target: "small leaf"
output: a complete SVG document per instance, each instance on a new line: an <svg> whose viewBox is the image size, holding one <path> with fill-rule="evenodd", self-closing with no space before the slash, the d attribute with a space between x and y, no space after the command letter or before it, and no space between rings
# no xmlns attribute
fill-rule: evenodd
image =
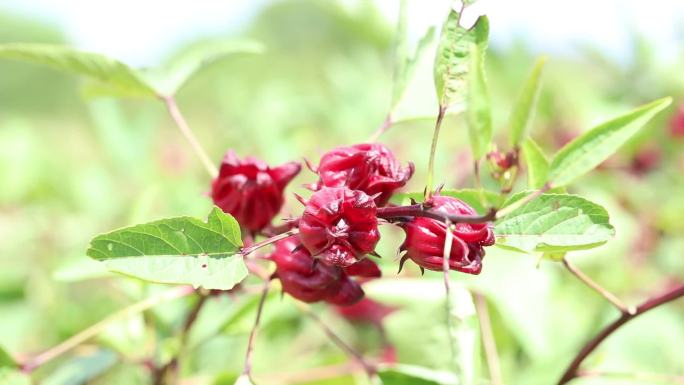
<svg viewBox="0 0 684 385"><path fill-rule="evenodd" d="M466 90L465 85L470 65L469 57L471 49L471 44L477 44L481 53L486 51L489 28L489 23L486 16L480 16L470 29L463 28L460 24L460 13L452 9L443 25L435 59L434 72L435 87L440 105L447 108L456 103L462 102L465 98Z"/></svg>
<svg viewBox="0 0 684 385"><path fill-rule="evenodd" d="M408 50L406 46L406 36L403 37L404 42L398 44L396 57L397 63L397 68L394 75L391 107L392 111L400 102L406 90L408 84L414 74L418 63L423 56L427 48L434 40L435 32L435 27L430 27L418 42L415 50L412 56L408 56ZM434 115L429 118L434 119Z"/></svg>
<svg viewBox="0 0 684 385"><path fill-rule="evenodd" d="M495 234L497 238L497 246L508 249L530 253L535 252L559 252L594 248L603 244L613 237L615 232L613 227L609 222L609 215L603 207L578 196L565 194L544 194L515 210L495 224ZM529 192L522 192L511 197L504 207L526 196Z"/></svg>
<svg viewBox="0 0 684 385"><path fill-rule="evenodd" d="M18 43L0 44L0 57L8 58L50 66L57 69L71 72L86 76L96 80L102 85L117 91L120 95L132 96L155 97L155 92L148 84L143 81L135 70L123 63L99 54L76 50L65 46L46 44Z"/></svg>
<svg viewBox="0 0 684 385"><path fill-rule="evenodd" d="M471 60L470 69L470 75L468 81L466 120L469 128L469 135L474 159L478 160L482 158L486 152L492 140L492 121L490 108L490 104L485 76L484 64L485 52L476 44L472 44L470 55Z"/></svg>
<svg viewBox="0 0 684 385"><path fill-rule="evenodd" d="M242 53L250 53L254 54L263 52L263 46L255 41L245 40L221 40L206 42L200 45L189 49L163 66L144 71L143 70L142 75L149 84L153 85L154 89L160 94L167 96L172 96L193 76L201 70L220 60L232 55Z"/></svg>
<svg viewBox="0 0 684 385"><path fill-rule="evenodd" d="M563 147L556 155L550 165L548 177L548 181L555 187L565 186L578 177L590 171L613 154L644 125L659 112L671 104L672 98L666 97L637 108L628 113L603 123L586 132Z"/></svg>
<svg viewBox="0 0 684 385"><path fill-rule="evenodd" d="M536 62L534 67L530 75L525 83L517 100L513 108L510 119L511 138L511 143L513 147L517 147L526 139L529 134L531 123L533 119L541 86L541 77L546 60L546 57L540 57Z"/></svg>
<svg viewBox="0 0 684 385"><path fill-rule="evenodd" d="M532 189L541 189L546 182L548 173L549 162L543 151L533 139L528 137L523 143L522 148L522 153L525 159L527 168L528 182L528 187Z"/></svg>
<svg viewBox="0 0 684 385"><path fill-rule="evenodd" d="M4 368L6 367L13 368L17 367L17 363L16 362L9 353L5 351L1 346L0 349L0 368Z"/></svg>
<svg viewBox="0 0 684 385"><path fill-rule="evenodd" d="M13 369L6 367L0 367L0 384L5 385L31 385L31 380L29 376L25 374L18 370Z"/></svg>
<svg viewBox="0 0 684 385"><path fill-rule="evenodd" d="M228 290L247 276L247 271L243 258L238 253L242 245L239 226L234 218L215 207L209 215L206 223L198 219L187 217L171 218L125 228L97 236L91 242L87 255L97 260L103 261L109 270L153 282L183 284L187 284L208 289Z"/></svg>

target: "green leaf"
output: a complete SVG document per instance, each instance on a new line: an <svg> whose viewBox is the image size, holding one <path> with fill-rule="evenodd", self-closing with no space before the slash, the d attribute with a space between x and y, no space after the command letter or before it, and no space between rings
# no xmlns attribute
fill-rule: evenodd
<svg viewBox="0 0 684 385"><path fill-rule="evenodd" d="M167 96L172 96L193 76L200 71L216 62L234 54L247 53L257 54L263 52L263 46L259 43L249 40L220 40L218 41L210 41L189 49L163 66L144 71L141 76L160 94Z"/></svg>
<svg viewBox="0 0 684 385"><path fill-rule="evenodd" d="M0 349L0 368L4 368L6 367L13 368L17 367L17 363L16 362L9 353L5 351L1 346Z"/></svg>
<svg viewBox="0 0 684 385"><path fill-rule="evenodd" d="M187 217L170 218L117 230L94 237L86 254L97 260L103 261L109 270L153 282L181 284L187 284L208 289L228 290L247 276L247 271L243 258L238 253L242 245L239 226L234 218L215 207L209 215L206 223L198 219Z"/></svg>
<svg viewBox="0 0 684 385"><path fill-rule="evenodd" d="M5 367L0 367L0 384L5 385L31 385L31 380L29 376L17 370Z"/></svg>
<svg viewBox="0 0 684 385"><path fill-rule="evenodd" d="M0 44L0 57L8 58L50 66L57 69L71 72L86 76L98 81L100 85L116 90L119 94L129 96L155 96L155 92L148 84L143 81L135 70L123 63L99 54L76 50L65 46L46 44L18 43Z"/></svg>
<svg viewBox="0 0 684 385"><path fill-rule="evenodd" d="M451 196L459 199L470 205L472 207L480 214L485 214L490 207L499 207L503 202L503 197L498 193L487 190L469 189L462 189L458 190L442 190L439 195ZM414 192L412 193L398 193L393 196L393 201L399 204L403 204L412 199L419 202L423 200L424 196L423 192Z"/></svg>
<svg viewBox="0 0 684 385"><path fill-rule="evenodd" d="M489 98L485 76L484 64L485 52L476 44L472 44L470 55L471 60L470 69L470 75L468 81L466 120L468 124L470 141L474 159L479 160L484 156L492 140L492 122Z"/></svg>
<svg viewBox="0 0 684 385"><path fill-rule="evenodd" d="M467 384L476 377L478 367L479 347L479 327L472 296L466 288L454 282L450 291L449 306L449 314L446 313L444 282L440 279L424 279L415 278L403 278L368 282L364 289L369 297L390 305L396 305L401 309L388 317L384 324L390 341L395 347L402 362L409 362L414 364L448 371L457 375L448 377L452 380L437 381L441 383L452 383Z"/></svg>
<svg viewBox="0 0 684 385"><path fill-rule="evenodd" d="M470 65L469 57L471 50L471 44L477 44L481 53L486 51L489 28L488 17L480 16L474 25L469 30L460 26L460 13L452 9L443 25L435 59L434 72L434 79L437 98L441 106L448 107L464 100L466 92L465 85Z"/></svg>
<svg viewBox="0 0 684 385"><path fill-rule="evenodd" d="M540 57L536 62L534 67L530 75L524 85L511 113L510 122L511 135L510 139L513 147L517 147L526 139L529 134L531 123L533 121L534 113L541 87L541 77L547 57Z"/></svg>
<svg viewBox="0 0 684 385"><path fill-rule="evenodd" d="M590 171L614 153L644 125L659 112L671 104L672 98L667 97L649 103L618 117L603 123L586 132L562 148L556 155L550 165L548 177L548 181L555 187L565 186L578 177Z"/></svg>
<svg viewBox="0 0 684 385"><path fill-rule="evenodd" d="M394 74L391 109L394 109L400 102L406 90L408 84L415 72L418 63L423 56L427 48L433 40L435 35L435 27L430 27L418 42L415 50L412 56L408 56L408 49L406 46L406 36L403 37L403 42L397 45L397 52L396 59L397 67ZM433 115L430 119L434 119Z"/></svg>
<svg viewBox="0 0 684 385"><path fill-rule="evenodd" d="M495 232L497 239L497 246L508 249L530 253L535 252L558 252L588 249L602 245L614 236L614 228L609 222L609 216L607 212L602 206L575 195L561 194L544 194L515 210L497 222L495 226ZM532 192L522 192L511 197L504 207L522 198Z"/></svg>
<svg viewBox="0 0 684 385"><path fill-rule="evenodd" d="M457 383L455 376L449 372L439 371L424 367L399 364L401 365L395 365L390 368L383 368L378 371L378 375L382 381L382 385L432 385L453 384Z"/></svg>
<svg viewBox="0 0 684 385"><path fill-rule="evenodd" d="M479 334L479 323L473 299L471 293L464 288L459 288L455 291L453 287L447 297L448 322L449 332L456 370L459 380L458 384L467 385L472 385L477 383L479 364Z"/></svg>
<svg viewBox="0 0 684 385"><path fill-rule="evenodd" d="M528 137L523 143L522 148L522 153L525 159L527 168L528 182L528 187L532 189L541 189L546 182L548 173L549 165L548 159L541 148L533 139Z"/></svg>

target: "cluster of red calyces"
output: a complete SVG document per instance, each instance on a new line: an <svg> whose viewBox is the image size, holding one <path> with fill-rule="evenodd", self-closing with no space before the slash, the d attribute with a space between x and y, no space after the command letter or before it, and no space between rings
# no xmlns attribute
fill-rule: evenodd
<svg viewBox="0 0 684 385"><path fill-rule="evenodd" d="M297 220L291 221L292 227L298 227L298 233L275 243L275 250L269 257L276 265L275 277L281 281L283 291L300 300L307 302L325 301L336 305L347 306L357 303L364 295L360 285L365 280L380 277L380 269L367 255L377 255L374 250L380 238L378 226L381 211L394 209L386 206L394 192L405 185L414 172L412 163L402 167L390 150L380 144L360 144L347 147L339 147L323 155L318 166L309 168L318 174L319 181L307 186L314 191L308 200L296 196L305 206L302 216ZM216 205L236 218L245 232L255 235L271 232L276 228L268 226L283 207L285 186L300 172L300 164L292 162L273 168L254 158L238 159L233 152L229 152L222 163L219 176L214 180L211 195ZM411 259L422 268L441 271L446 227L442 221L417 216L400 220L406 234L406 240L401 248L407 253L401 263ZM467 224L457 223L449 263L451 269L474 274L480 273L484 247L494 243L492 229L485 224ZM423 206L450 215L476 215L475 211L464 203L454 198L434 196Z"/></svg>
<svg viewBox="0 0 684 385"><path fill-rule="evenodd" d="M421 217L415 217L411 221L403 223L402 226L406 234L406 239L400 249L406 253L402 258L400 268L408 258L424 269L439 271L443 269L444 252L447 233L447 225L443 222L433 219ZM483 247L493 245L495 240L492 228L487 224L456 223L452 225L452 244L448 261L449 269L471 274L480 274L482 267L482 260L485 253ZM436 211L450 215L476 215L475 210L459 199L446 196L433 196L425 205Z"/></svg>

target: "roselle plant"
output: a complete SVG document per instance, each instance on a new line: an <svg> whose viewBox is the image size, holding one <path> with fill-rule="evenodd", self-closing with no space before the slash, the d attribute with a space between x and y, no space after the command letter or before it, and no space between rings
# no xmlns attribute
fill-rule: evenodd
<svg viewBox="0 0 684 385"><path fill-rule="evenodd" d="M131 306L42 353L17 361L0 351L1 373L15 384L25 383L34 370L99 334L108 324L176 298L194 296L197 303L187 315L180 340L185 343L203 306L212 295L249 296L255 292L248 280L258 279L258 300L252 310L255 321L249 335L243 371L234 384L253 384L252 367L254 343L269 292L279 291L294 299L301 314L312 319L367 375L366 383L403 384L504 384L493 357L491 332L482 320L489 317L486 306L477 306L477 314L455 308L463 303L482 304L483 295L452 286L450 273L477 275L487 270L487 250L494 247L557 262L618 309L621 315L592 338L565 364L567 368L557 384L564 384L583 375L583 363L606 338L634 318L684 295L684 285L678 283L637 306L628 306L573 265L568 256L571 252L599 247L616 235L605 208L583 197L565 192L572 183L604 162L672 101L668 98L659 99L601 123L570 141L549 158L530 134L546 59L540 57L523 86L508 120L509 143L497 146L493 139L493 122L484 66L489 30L488 18L481 15L471 27L463 25L461 18L473 1L466 1L449 11L438 39L433 70L437 104L433 137L428 159L404 159L378 140L397 124L396 110L404 96L418 57L424 55L434 33L428 31L411 56L405 51L405 10L400 17L394 85L388 115L371 138L349 138L353 143L326 150L317 162L305 159L306 168L297 160L273 166L258 158L229 149L219 166L207 155L180 111L174 96L189 78L210 62L234 53L258 53L264 48L253 42L234 42L213 47L197 55L161 68L138 70L106 57L61 46L16 43L0 45L0 57L44 64L86 76L98 93L156 99L162 102L208 172L206 187L215 206L206 218L175 217L134 225L93 237L86 254L111 271L145 281L170 285L170 289ZM361 355L316 313L322 308L306 305L319 302L354 322L368 322L382 330L382 320L396 309L370 299L363 290L365 284L393 279L377 265L383 257L376 250L384 226L402 229L403 242L396 242L395 272L412 263L424 274L426 270L443 272L446 318L432 321L444 323L453 355L451 372L401 366L389 343L381 361ZM439 175L449 170L435 170L435 154L440 135L467 135L462 127L444 127L446 117L463 113L473 162L457 166L473 170L474 188L460 191L438 183ZM458 353L473 348L471 335L464 335L460 327L473 319L479 317L489 374L482 375ZM179 383L179 361L184 359L182 347L162 364L151 365L156 384ZM428 168L424 191L406 193L405 188L417 167ZM294 198L302 204L297 215L277 220L286 201ZM291 182L297 175L307 178L305 197L292 192ZM676 135L681 119L672 120L672 133ZM526 188L520 177L524 171L527 175ZM488 177L492 183L484 188L483 178Z"/></svg>

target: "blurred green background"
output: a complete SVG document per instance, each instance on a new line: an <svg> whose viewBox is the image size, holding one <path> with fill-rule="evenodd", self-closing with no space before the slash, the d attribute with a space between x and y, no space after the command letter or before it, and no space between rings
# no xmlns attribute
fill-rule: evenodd
<svg viewBox="0 0 684 385"><path fill-rule="evenodd" d="M79 78L43 67L1 59L0 63L0 345L19 358L44 350L123 307L161 288L103 272L83 254L92 235L125 225L176 215L205 216L212 204L206 195L210 181L159 102L82 97ZM203 42L229 37L248 37L265 44L265 53L231 56L200 73L178 94L178 103L206 149L217 164L228 147L243 155L255 155L273 164L305 158L316 162L322 152L337 145L361 142L369 138L387 114L392 84L394 24L375 2L293 1L267 2L233 32L214 31L201 38L177 43L166 55L171 57ZM618 235L604 247L570 256L589 275L632 305L684 278L684 136L672 136L670 121L684 98L684 44L663 59L657 42L625 24L627 50L617 58L588 43L573 47L572 54L551 54L532 135L549 154L592 124L637 105L665 95L673 96L676 102L607 163L568 189L606 206ZM563 270L560 264L544 261L538 266L534 257L490 249L481 276L452 275L453 280L486 293L506 384L553 384L584 341L617 315L610 305ZM179 300L109 328L93 342L40 369L34 377L46 384L149 384L148 361L163 362L178 349L177 330L192 301ZM286 375L347 360L308 319L302 318L290 300L276 293L269 297L256 350L255 376L264 384L352 384L350 377L310 382ZM612 372L642 372L684 375L684 303L679 301L637 319L607 341L588 361L589 368ZM254 297L212 297L193 333L188 358L182 362L183 384L230 383L232 375L241 371L247 334L253 321ZM401 363L446 369L449 352L441 305L408 295L390 300L399 309L385 319L385 332ZM403 162L414 161L417 171L407 189L422 192L434 115L430 58L425 58L409 91L407 118L380 138ZM487 70L498 140L505 147L509 109L540 50L522 39L511 39L505 44L494 44L488 55ZM437 178L451 188L473 187L465 126L458 117L447 120L438 150ZM51 21L0 8L0 42L71 43L62 29ZM368 325L352 325L322 305L314 309L352 344L371 357L381 355L384 335ZM388 283L397 277L394 257L401 234L385 228L379 251ZM421 280L405 281L398 293L442 291L441 274L428 272ZM654 379L579 379L578 384L669 383ZM295 192L307 194L301 186L315 178L305 169L292 185ZM398 277L420 277L418 270L411 266ZM291 198L286 212L298 213L298 203Z"/></svg>

